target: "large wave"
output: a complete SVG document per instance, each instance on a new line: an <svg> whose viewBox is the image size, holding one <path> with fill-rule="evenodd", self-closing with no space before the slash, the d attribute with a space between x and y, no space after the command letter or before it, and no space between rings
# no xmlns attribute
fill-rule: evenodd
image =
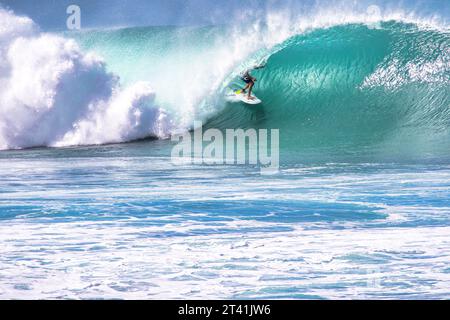
<svg viewBox="0 0 450 320"><path fill-rule="evenodd" d="M243 23L209 27L151 27L85 31L54 35L40 33L32 21L3 10L0 22L6 26L0 34L1 75L0 102L0 148L18 148L34 146L57 146L122 142L149 136L165 137L175 130L187 130L194 120L204 120L208 126L222 128L252 127L279 128L283 146L290 148L330 146L343 149L345 145L371 146L383 144L404 145L405 141L426 146L429 142L448 141L450 47L448 27L435 19L422 19L413 14L397 11L372 13L369 9L364 13L347 10L321 10L310 16L293 17L292 12L280 10L262 14L242 11L242 16L232 18ZM261 61L267 61L267 68L254 74L259 78L255 92L265 103L258 109L227 103L223 98L224 90L235 81L242 70Z"/></svg>
<svg viewBox="0 0 450 320"><path fill-rule="evenodd" d="M257 94L264 102L260 111L228 105L224 111L212 117L207 126L225 128L240 126L245 127L279 128L283 146L289 149L329 147L336 149L348 149L352 147L369 147L420 153L440 150L448 154L450 145L450 33L431 29L420 29L417 25L398 22L382 22L375 26L348 24L317 30L290 38L269 55L266 68L254 74L259 78L256 89Z"/></svg>

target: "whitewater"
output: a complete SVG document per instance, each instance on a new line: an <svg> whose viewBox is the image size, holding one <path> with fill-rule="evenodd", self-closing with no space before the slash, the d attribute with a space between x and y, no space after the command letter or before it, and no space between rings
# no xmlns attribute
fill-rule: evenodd
<svg viewBox="0 0 450 320"><path fill-rule="evenodd" d="M332 6L319 6L310 12L297 15L288 10L244 11L229 19L237 23L227 25L102 28L75 31L45 32L28 17L0 8L0 299L443 299L450 299L450 36L448 20L437 13L430 15L407 9L350 8L336 3ZM194 121L203 121L205 129L280 129L280 173L262 176L257 165L228 165L172 164L170 156L173 145L171 135L192 129ZM264 101L258 108L228 102L224 97L227 91L242 85L239 75L245 68L264 62L267 68L253 72L258 79L254 92Z"/></svg>

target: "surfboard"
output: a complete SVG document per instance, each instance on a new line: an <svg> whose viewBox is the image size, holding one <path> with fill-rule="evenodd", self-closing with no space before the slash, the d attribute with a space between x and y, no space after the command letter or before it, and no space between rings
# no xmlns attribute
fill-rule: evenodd
<svg viewBox="0 0 450 320"><path fill-rule="evenodd" d="M241 101L247 104L252 105L256 105L262 103L262 101L254 95L252 97L255 99L248 99L248 97L247 93L243 93L242 90L236 90L238 91L234 91L234 95Z"/></svg>

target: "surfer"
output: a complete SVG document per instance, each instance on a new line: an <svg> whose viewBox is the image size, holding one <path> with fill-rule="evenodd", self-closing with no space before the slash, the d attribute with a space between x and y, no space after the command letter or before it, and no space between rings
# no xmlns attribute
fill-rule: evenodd
<svg viewBox="0 0 450 320"><path fill-rule="evenodd" d="M266 64L262 64L249 69L248 69L242 74L241 79L242 80L246 83L246 86L240 91L244 93L244 94L247 93L247 89L248 91L248 99L250 100L254 100L255 98L251 95L253 87L257 79L253 77L250 75L250 71L264 68Z"/></svg>

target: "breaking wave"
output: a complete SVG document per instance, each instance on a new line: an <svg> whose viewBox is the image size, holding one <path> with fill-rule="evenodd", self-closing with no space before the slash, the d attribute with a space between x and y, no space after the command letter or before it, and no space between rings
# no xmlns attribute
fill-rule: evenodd
<svg viewBox="0 0 450 320"><path fill-rule="evenodd" d="M266 12L263 18L250 19L253 23L244 27L239 25L200 27L147 27L73 32L55 35L41 32L31 20L0 8L0 85L0 149L22 148L38 146L64 146L124 142L147 137L164 138L176 131L189 129L194 120L203 120L209 127L228 128L247 127L280 128L281 147L290 148L329 146L342 149L349 145L369 147L389 144L394 147L410 143L415 146L440 145L442 150L449 145L450 103L450 37L447 25L400 12L385 14L322 11L309 17L294 18L286 12ZM238 86L238 74L244 69L262 61L268 62L266 68L254 73L259 80L254 90L264 103L257 109L227 102L223 95L229 87Z"/></svg>

